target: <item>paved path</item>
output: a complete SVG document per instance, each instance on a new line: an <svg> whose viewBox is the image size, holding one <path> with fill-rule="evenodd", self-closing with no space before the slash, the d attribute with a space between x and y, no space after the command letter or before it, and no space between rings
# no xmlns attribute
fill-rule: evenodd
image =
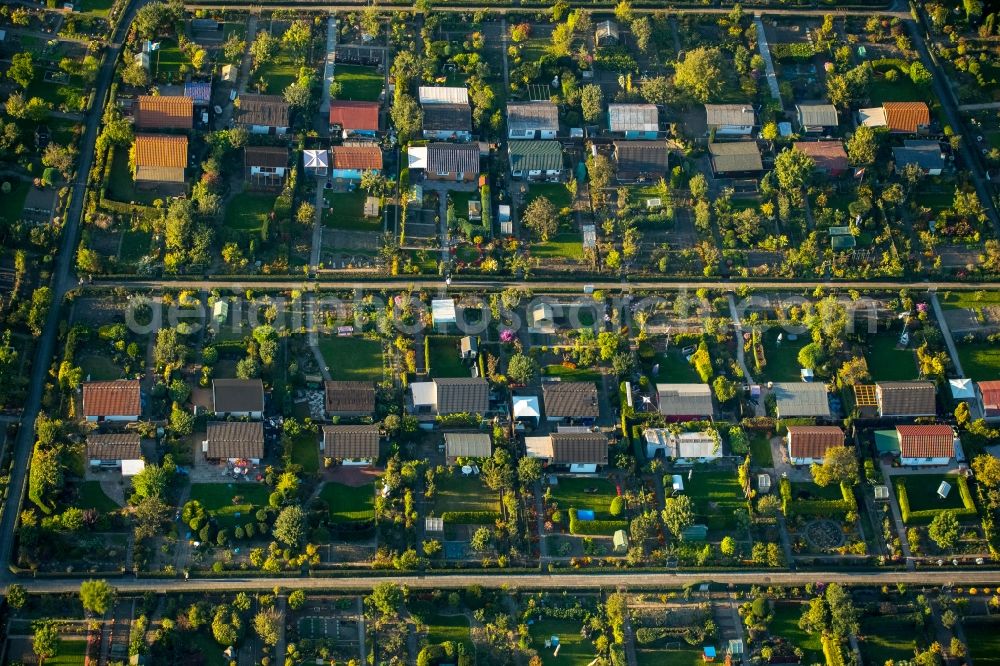
<svg viewBox="0 0 1000 666"><path fill-rule="evenodd" d="M11 562L13 536L20 509L20 502L25 493L30 455L34 442L34 424L40 410L42 394L55 350L55 344L66 293L75 283L72 270L82 216L86 187L93 162L95 144L104 104L113 76L115 64L136 11L147 0L132 0L113 34L95 83L94 102L88 112L77 166L77 176L72 186L71 203L66 216L52 282L53 299L42 332L37 341L23 413L22 426L14 443L8 494L0 521L0 562Z"/></svg>
<svg viewBox="0 0 1000 666"><path fill-rule="evenodd" d="M930 300L947 348L958 377L964 377L966 376L961 365L961 361L951 333L950 328L946 319L942 308L937 297L937 293L933 291L930 294Z"/></svg>
<svg viewBox="0 0 1000 666"><path fill-rule="evenodd" d="M915 567L911 550L908 541L906 527L903 521L896 497L892 491L893 485L891 481L892 477L892 470L888 464L881 462L880 464L882 475L890 489L890 496L888 500L893 525L900 542L900 548L905 559L908 570L912 571Z"/></svg>
<svg viewBox="0 0 1000 666"><path fill-rule="evenodd" d="M318 269L321 261L323 240L323 226L322 222L323 216L325 178L321 177L316 177L316 192L314 204L315 208L311 247L310 268L313 273Z"/></svg>
<svg viewBox="0 0 1000 666"><path fill-rule="evenodd" d="M755 11L754 20L759 51L765 63L766 69L766 78L772 98L780 103L781 97L778 83L762 19L762 13L759 11Z"/></svg>
<svg viewBox="0 0 1000 666"><path fill-rule="evenodd" d="M969 104L963 104L958 106L958 111L966 112L984 110L1000 109L1000 102L991 102L993 103Z"/></svg>
<svg viewBox="0 0 1000 666"><path fill-rule="evenodd" d="M334 80L335 70L335 53L337 38L337 19L335 13L331 11L327 24L327 37L326 56L324 70L324 86L322 94L322 102L320 108L320 114L328 116L330 104L330 87Z"/></svg>
<svg viewBox="0 0 1000 666"><path fill-rule="evenodd" d="M314 296L311 294L306 297L305 305L306 315L306 328L308 332L308 343L311 351L320 368L320 371L325 381L330 381L332 378L329 368L319 346L318 331L315 320L315 312L316 308Z"/></svg>

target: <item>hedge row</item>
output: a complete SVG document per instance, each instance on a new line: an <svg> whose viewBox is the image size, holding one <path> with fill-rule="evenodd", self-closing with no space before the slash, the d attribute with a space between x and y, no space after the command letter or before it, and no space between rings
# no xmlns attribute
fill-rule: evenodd
<svg viewBox="0 0 1000 666"><path fill-rule="evenodd" d="M811 516L828 516L839 515L857 511L857 504L852 488L843 482L840 486L842 500L795 500L792 496L792 490L790 480L783 478L780 483L780 490L783 511L786 516L798 515Z"/></svg>
<svg viewBox="0 0 1000 666"><path fill-rule="evenodd" d="M450 524L492 524L501 518L501 513L494 511L451 511L442 513L442 518L445 523Z"/></svg>
<svg viewBox="0 0 1000 666"><path fill-rule="evenodd" d="M846 662L842 645L839 638L824 635L821 639L826 666L846 666Z"/></svg>
<svg viewBox="0 0 1000 666"><path fill-rule="evenodd" d="M922 522L929 521L941 513L942 509L911 510L905 480L901 480L896 487L897 494L902 520L906 524L916 521ZM963 508L950 510L958 517L965 517L977 515L977 509L969 488L967 479L962 476L955 478L963 504Z"/></svg>
<svg viewBox="0 0 1000 666"><path fill-rule="evenodd" d="M577 509L569 509L569 529L571 534L578 535L613 535L617 530L628 528L628 522L624 520L603 520L583 521L577 519Z"/></svg>

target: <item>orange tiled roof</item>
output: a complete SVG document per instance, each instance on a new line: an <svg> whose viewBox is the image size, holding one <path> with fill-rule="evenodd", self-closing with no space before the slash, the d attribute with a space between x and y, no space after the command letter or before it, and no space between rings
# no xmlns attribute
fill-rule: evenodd
<svg viewBox="0 0 1000 666"><path fill-rule="evenodd" d="M980 381L978 386L982 394L984 407L993 410L1000 409L1000 381Z"/></svg>
<svg viewBox="0 0 1000 666"><path fill-rule="evenodd" d="M358 130L377 131L379 127L379 106L377 102L343 100L335 100L330 103L329 116L329 125L336 125L346 130Z"/></svg>
<svg viewBox="0 0 1000 666"><path fill-rule="evenodd" d="M886 123L890 130L899 132L916 133L919 125L930 125L930 117L928 105L923 102L884 102L883 106L886 116Z"/></svg>
<svg viewBox="0 0 1000 666"><path fill-rule="evenodd" d="M110 381L87 382L83 384L83 407L85 416L138 416L141 412L140 382L136 380L116 380Z"/></svg>
<svg viewBox="0 0 1000 666"><path fill-rule="evenodd" d="M192 129L193 125L193 101L190 97L182 96L139 96L135 120L136 127L144 128Z"/></svg>
<svg viewBox="0 0 1000 666"><path fill-rule="evenodd" d="M801 426L789 425L787 428L792 458L805 458L820 459L824 457L828 448L835 446L842 446L844 442L844 434L840 427L834 426Z"/></svg>
<svg viewBox="0 0 1000 666"><path fill-rule="evenodd" d="M338 169L380 170L383 166L381 149L376 145L343 145L331 147L331 168Z"/></svg>
<svg viewBox="0 0 1000 666"><path fill-rule="evenodd" d="M901 454L903 458L950 458L954 456L954 432L950 426L944 425L901 425L896 427L899 438Z"/></svg>
<svg viewBox="0 0 1000 666"><path fill-rule="evenodd" d="M135 140L136 165L140 167L183 168L187 166L187 154L188 142L186 136L166 135L136 135Z"/></svg>

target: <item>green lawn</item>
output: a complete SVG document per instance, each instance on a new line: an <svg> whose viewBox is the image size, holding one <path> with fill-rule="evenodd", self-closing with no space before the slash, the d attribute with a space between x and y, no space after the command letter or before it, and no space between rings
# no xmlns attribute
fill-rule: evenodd
<svg viewBox="0 0 1000 666"><path fill-rule="evenodd" d="M703 652L701 648L685 647L681 649L637 649L636 655L639 666L662 666L666 664L673 666L704 666Z"/></svg>
<svg viewBox="0 0 1000 666"><path fill-rule="evenodd" d="M838 500L842 500L842 495L839 485L833 484L823 487L811 482L791 482L793 497L801 497L805 499Z"/></svg>
<svg viewBox="0 0 1000 666"><path fill-rule="evenodd" d="M225 657L217 642L209 634L204 631L188 631L183 634L182 642L186 644L190 650L201 657L203 666L228 666L229 662Z"/></svg>
<svg viewBox="0 0 1000 666"><path fill-rule="evenodd" d="M470 371L464 364L459 354L460 337L454 336L447 336L433 335L426 338L429 350L430 367L426 370L430 376L438 378L469 377Z"/></svg>
<svg viewBox="0 0 1000 666"><path fill-rule="evenodd" d="M135 263L139 261L150 252L152 240L152 232L141 230L129 230L124 231L120 249L119 260L125 263Z"/></svg>
<svg viewBox="0 0 1000 666"><path fill-rule="evenodd" d="M862 632L865 638L861 643L861 648L867 663L876 664L883 664L892 659L897 662L912 659L914 653L916 629L914 623L903 618L895 617L871 617L862 621Z"/></svg>
<svg viewBox="0 0 1000 666"><path fill-rule="evenodd" d="M901 483L905 483L911 511L955 509L963 508L963 504L955 478L940 474L922 474L916 475L895 476L892 482L897 489ZM941 481L948 481L952 488L947 497L943 500L936 494Z"/></svg>
<svg viewBox="0 0 1000 666"><path fill-rule="evenodd" d="M464 476L456 469L453 473L438 474L435 478L436 491L433 502L433 508L435 515L439 516L445 512L462 512L499 511L499 500L498 495L485 487L480 476Z"/></svg>
<svg viewBox="0 0 1000 666"><path fill-rule="evenodd" d="M698 522L706 524L712 529L730 528L736 524L735 516L737 512L745 511L745 501L737 478L734 472L714 471L707 467L695 466L690 479L684 474L685 493L693 499Z"/></svg>
<svg viewBox="0 0 1000 666"><path fill-rule="evenodd" d="M760 467L773 467L773 457L770 442L765 433L755 432L748 433L751 456L753 464Z"/></svg>
<svg viewBox="0 0 1000 666"><path fill-rule="evenodd" d="M763 334L764 339L763 344L765 353L766 363L763 373L763 377L770 381L781 382L792 382L801 380L801 366L798 361L798 351L812 340L807 334L800 334L796 336L796 340L790 340L787 332L776 328L768 331ZM779 334L783 334L781 343L776 340ZM752 362L752 355L748 361Z"/></svg>
<svg viewBox="0 0 1000 666"><path fill-rule="evenodd" d="M939 301L943 309L955 309L966 308L974 310L979 310L987 306L995 306L1000 305L1000 291L990 291L983 290L979 291L953 291L939 294Z"/></svg>
<svg viewBox="0 0 1000 666"><path fill-rule="evenodd" d="M963 626L973 662L978 666L1000 666L1000 632L996 623L972 623L966 622Z"/></svg>
<svg viewBox="0 0 1000 666"><path fill-rule="evenodd" d="M129 164L129 150L124 147L118 147L113 150L111 169L106 196L112 200L127 203L133 202L150 205L159 195L155 189L148 190L138 189L135 184Z"/></svg>
<svg viewBox="0 0 1000 666"><path fill-rule="evenodd" d="M875 107L887 101L923 101L925 97L925 92L919 88L904 74L900 73L895 81L888 81L882 76L875 76L871 82L869 90L870 104Z"/></svg>
<svg viewBox="0 0 1000 666"><path fill-rule="evenodd" d="M570 509L585 510L594 510L596 520L608 520L613 519L610 513L610 505L617 493L615 486L608 479L598 478L559 477L559 483L551 487L550 501L556 503L563 512ZM586 492L595 490L598 492Z"/></svg>
<svg viewBox="0 0 1000 666"><path fill-rule="evenodd" d="M115 364L112 360L103 354L95 353L88 354L84 351L84 355L79 356L77 360L83 372L83 377L92 381L104 381L122 378L123 373L121 368Z"/></svg>
<svg viewBox="0 0 1000 666"><path fill-rule="evenodd" d="M899 334L895 332L889 332L867 337L865 345L865 356L871 376L874 381L899 381L916 379L918 374L915 352L911 348L897 349Z"/></svg>
<svg viewBox="0 0 1000 666"><path fill-rule="evenodd" d="M25 92L25 98L38 97L50 103L58 110L61 103L66 103L69 112L79 112L84 111L86 99L82 82L79 77L71 76L63 84L52 81L46 81L40 73L29 85Z"/></svg>
<svg viewBox="0 0 1000 666"><path fill-rule="evenodd" d="M234 196L229 202L226 207L224 222L227 227L235 231L250 233L259 233L263 227L274 206L276 196L272 194L241 193Z"/></svg>
<svg viewBox="0 0 1000 666"><path fill-rule="evenodd" d="M161 41L161 46L157 51L151 54L151 65L154 73L154 77L163 77L172 79L178 75L181 65L186 65L190 67L191 63L189 58L179 49L176 40L168 38Z"/></svg>
<svg viewBox="0 0 1000 666"><path fill-rule="evenodd" d="M327 191L323 193L328 207L323 212L323 224L328 227L342 230L378 232L382 230L383 226L382 216L368 218L364 217L364 206L368 195L366 191L358 188L350 192L337 192Z"/></svg>
<svg viewBox="0 0 1000 666"><path fill-rule="evenodd" d="M957 347L958 353L965 376L980 380L1000 378L1000 346L986 342L978 342L969 344L962 342L958 342Z"/></svg>
<svg viewBox="0 0 1000 666"><path fill-rule="evenodd" d="M44 663L48 666L81 666L86 663L87 640L62 640L59 644L57 656L45 659Z"/></svg>
<svg viewBox="0 0 1000 666"><path fill-rule="evenodd" d="M84 1L74 3L74 11L99 16L106 16L110 10L111 6L114 4L114 0L82 0Z"/></svg>
<svg viewBox="0 0 1000 666"><path fill-rule="evenodd" d="M942 210L950 208L954 201L954 187L949 191L925 191L917 192L914 196L914 202L923 207L929 208L936 213Z"/></svg>
<svg viewBox="0 0 1000 666"><path fill-rule="evenodd" d="M592 368L571 368L558 364L547 365L542 368L542 374L547 377L558 377L565 381L588 381L597 382L601 380L602 373L598 369Z"/></svg>
<svg viewBox="0 0 1000 666"><path fill-rule="evenodd" d="M5 226L9 226L19 219L23 210L25 200L30 187L30 183L25 181L17 180L7 180L11 185L11 191L7 194L0 193L0 222Z"/></svg>
<svg viewBox="0 0 1000 666"><path fill-rule="evenodd" d="M680 348L671 348L665 352L656 355L654 363L659 365L659 373L653 379L654 383L700 383L701 380L693 365L685 359Z"/></svg>
<svg viewBox="0 0 1000 666"><path fill-rule="evenodd" d="M335 71L335 80L341 83L343 87L340 99L363 101L378 101L384 86L384 76L377 72L375 68L353 65L337 65Z"/></svg>
<svg viewBox="0 0 1000 666"><path fill-rule="evenodd" d="M380 342L359 337L321 337L319 341L320 350L328 367L333 380L362 380L381 381L383 374L383 349Z"/></svg>
<svg viewBox="0 0 1000 666"><path fill-rule="evenodd" d="M95 509L101 512L106 513L112 512L121 508L118 504L104 493L98 481L85 481L79 485L79 496L74 505L82 509Z"/></svg>
<svg viewBox="0 0 1000 666"><path fill-rule="evenodd" d="M537 621L529 627L531 638L531 647L538 651L545 666L586 666L594 660L595 655L592 643L587 639L581 636L581 623L577 620L549 618ZM545 641L554 636L558 637L560 645L558 657L553 656L554 648L545 648Z"/></svg>
<svg viewBox="0 0 1000 666"><path fill-rule="evenodd" d="M531 255L536 258L543 259L551 259L556 258L574 260L581 260L583 256L582 233L575 232L560 232L545 242L538 242L531 245Z"/></svg>
<svg viewBox="0 0 1000 666"><path fill-rule="evenodd" d="M267 94L281 95L285 89L297 80L299 72L299 65L290 58L284 55L280 55L271 61L262 65L251 79L251 84L256 84L261 80L265 81Z"/></svg>
<svg viewBox="0 0 1000 666"><path fill-rule="evenodd" d="M430 644L439 644L448 641L465 644L465 654L474 655L474 646L471 640L469 621L465 615L445 615L436 613L422 618L427 626L427 637Z"/></svg>
<svg viewBox="0 0 1000 666"><path fill-rule="evenodd" d="M525 200L525 208L534 199L541 196L548 198L551 203L559 210L571 207L572 201L569 191L563 183L534 183L529 186L529 191Z"/></svg>
<svg viewBox="0 0 1000 666"><path fill-rule="evenodd" d="M190 487L190 499L199 501L205 510L212 514L220 527L231 528L256 520L253 514L258 508L267 506L270 490L265 484L242 482L240 483L193 483Z"/></svg>
<svg viewBox="0 0 1000 666"><path fill-rule="evenodd" d="M316 437L309 432L304 436L300 436L291 442L291 461L295 464L301 465L304 473L311 475L317 473L319 469L319 456L318 443Z"/></svg>
<svg viewBox="0 0 1000 666"><path fill-rule="evenodd" d="M346 523L371 520L374 516L374 484L368 484L358 487L349 486L337 483L328 482L323 485L319 497L329 505L331 521L335 523Z"/></svg>
<svg viewBox="0 0 1000 666"><path fill-rule="evenodd" d="M804 604L780 603L775 605L774 616L769 626L769 633L773 636L780 636L805 652L802 662L807 664L823 662L822 648L820 634L808 634L799 628L798 624Z"/></svg>

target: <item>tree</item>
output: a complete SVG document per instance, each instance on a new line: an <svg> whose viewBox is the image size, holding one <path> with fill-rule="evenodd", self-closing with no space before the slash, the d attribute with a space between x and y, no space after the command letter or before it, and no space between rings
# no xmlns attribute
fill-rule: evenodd
<svg viewBox="0 0 1000 666"><path fill-rule="evenodd" d="M730 536L725 536L720 543L720 551L724 556L731 557L736 553L736 541Z"/></svg>
<svg viewBox="0 0 1000 666"><path fill-rule="evenodd" d="M242 627L242 621L239 614L228 606L223 604L216 609L211 626L213 636L220 645L228 647L235 644L239 639Z"/></svg>
<svg viewBox="0 0 1000 666"><path fill-rule="evenodd" d="M850 592L837 583L830 583L825 592L826 603L829 609L830 631L835 637L842 638L859 632L859 614L853 603Z"/></svg>
<svg viewBox="0 0 1000 666"><path fill-rule="evenodd" d="M67 177L72 168L75 156L75 152L70 148L52 142L47 145L42 156L42 165L49 167L54 168Z"/></svg>
<svg viewBox="0 0 1000 666"><path fill-rule="evenodd" d="M600 86L596 84L589 84L584 86L580 89L581 105L584 120L589 123L595 122L600 118L603 107L603 94Z"/></svg>
<svg viewBox="0 0 1000 666"><path fill-rule="evenodd" d="M825 357L825 353L821 343L813 342L802 347L797 356L798 363L804 368L814 370L821 365Z"/></svg>
<svg viewBox="0 0 1000 666"><path fill-rule="evenodd" d="M307 599L304 590L298 589L290 593L288 597L288 605L293 610L298 610L303 607Z"/></svg>
<svg viewBox="0 0 1000 666"><path fill-rule="evenodd" d="M150 497L155 497L160 498L173 479L173 470L166 467L153 464L147 464L140 472L133 477L132 483L135 496L140 499Z"/></svg>
<svg viewBox="0 0 1000 666"><path fill-rule="evenodd" d="M225 263L232 268L238 270L243 268L249 263L247 258L244 255L238 244L234 242L229 242L224 245L221 252L221 255Z"/></svg>
<svg viewBox="0 0 1000 666"><path fill-rule="evenodd" d="M400 138L400 143L406 143L421 131L423 115L418 102L411 96L403 92L397 92L390 113L393 124Z"/></svg>
<svg viewBox="0 0 1000 666"><path fill-rule="evenodd" d="M294 548L299 546L305 537L305 516L303 511L298 505L292 505L284 508L278 515L274 524L273 533L276 539L288 546Z"/></svg>
<svg viewBox="0 0 1000 666"><path fill-rule="evenodd" d="M736 397L740 386L737 382L733 381L722 375L715 376L712 386L715 394L720 403L725 403Z"/></svg>
<svg viewBox="0 0 1000 666"><path fill-rule="evenodd" d="M652 23L648 17L644 16L632 20L630 24L631 31L636 41L636 44L640 52L644 53L648 52L653 33Z"/></svg>
<svg viewBox="0 0 1000 666"><path fill-rule="evenodd" d="M115 595L115 590L106 580L100 579L82 581L80 588L80 598L84 609L89 612L95 615L102 616L107 612Z"/></svg>
<svg viewBox="0 0 1000 666"><path fill-rule="evenodd" d="M275 608L271 607L260 611L254 616L253 622L255 631L262 641L267 645L273 646L277 644L280 634L282 619L281 615Z"/></svg>
<svg viewBox="0 0 1000 666"><path fill-rule="evenodd" d="M614 14L617 20L622 23L629 23L633 18L633 11L631 3L627 0L620 0L614 8Z"/></svg>
<svg viewBox="0 0 1000 666"><path fill-rule="evenodd" d="M479 527L473 534L470 544L471 548L476 552L482 553L487 551L491 548L492 540L492 533L490 529L484 526L485 527Z"/></svg>
<svg viewBox="0 0 1000 666"><path fill-rule="evenodd" d="M707 195L708 191L708 185L704 174L699 172L692 176L689 181L688 185L691 196L695 199L698 200L704 199Z"/></svg>
<svg viewBox="0 0 1000 666"><path fill-rule="evenodd" d="M686 495L681 495L676 497L666 498L662 516L663 523L667 528L676 538L680 539L684 530L694 523L695 517L693 503L690 497Z"/></svg>
<svg viewBox="0 0 1000 666"><path fill-rule="evenodd" d="M519 384L524 385L531 383L538 374L539 370L539 363L533 358L521 353L517 353L510 358L507 370L507 374L510 379Z"/></svg>
<svg viewBox="0 0 1000 666"><path fill-rule="evenodd" d="M539 459L530 457L521 457L518 462L518 478L522 486L529 486L540 480L542 473L541 463Z"/></svg>
<svg viewBox="0 0 1000 666"><path fill-rule="evenodd" d="M775 157L774 172L780 187L787 191L797 191L808 181L815 167L815 162L813 158L794 148L784 150Z"/></svg>
<svg viewBox="0 0 1000 666"><path fill-rule="evenodd" d="M667 104L671 101L673 88L669 79L664 76L653 76L641 81L639 88L640 95L646 102L654 104L663 105Z"/></svg>
<svg viewBox="0 0 1000 666"><path fill-rule="evenodd" d="M850 163L855 166L867 166L873 164L876 159L878 148L878 141L875 133L873 129L862 125L856 129L855 133L850 137L846 143L846 150L848 157Z"/></svg>
<svg viewBox="0 0 1000 666"><path fill-rule="evenodd" d="M937 514L931 522L928 528L928 533L931 538L941 550L948 551L953 549L957 543L960 532L960 527L959 522L954 512L950 510L944 510Z"/></svg>
<svg viewBox="0 0 1000 666"><path fill-rule="evenodd" d="M258 67L272 60L277 54L279 46L277 38L273 37L267 31L260 31L250 48L250 53L253 59L254 66Z"/></svg>
<svg viewBox="0 0 1000 666"><path fill-rule="evenodd" d="M857 459L852 449L845 446L836 446L828 448L824 455L822 464L813 464L810 469L814 482L821 487L839 483L856 484L859 477L859 468Z"/></svg>
<svg viewBox="0 0 1000 666"><path fill-rule="evenodd" d="M703 104L712 100L721 93L725 80L723 73L724 62L720 49L713 47L699 47L687 52L683 61L677 63L675 67L674 84L678 89L696 102Z"/></svg>
<svg viewBox="0 0 1000 666"><path fill-rule="evenodd" d="M283 97L290 107L297 109L304 109L309 106L312 99L311 91L311 87L308 81L296 81L286 87L283 93Z"/></svg>
<svg viewBox="0 0 1000 666"><path fill-rule="evenodd" d="M533 235L543 241L547 241L558 231L559 213L554 205L546 196L538 196L528 205L522 218L523 224L532 231Z"/></svg>
<svg viewBox="0 0 1000 666"><path fill-rule="evenodd" d="M367 600L384 617L395 616L403 600L403 593L399 586L391 582L381 582L375 585Z"/></svg>
<svg viewBox="0 0 1000 666"><path fill-rule="evenodd" d="M11 65L7 72L7 77L11 79L23 88L27 88L35 76L35 69L33 61L32 53L28 51L24 51L19 53L15 53L11 59Z"/></svg>
<svg viewBox="0 0 1000 666"><path fill-rule="evenodd" d="M292 23L281 37L281 43L290 51L300 58L304 56L308 48L311 37L311 31L309 23L303 20L299 20Z"/></svg>
<svg viewBox="0 0 1000 666"><path fill-rule="evenodd" d="M225 59L231 62L236 62L241 58L246 49L246 42L236 32L232 32L223 45L223 51Z"/></svg>
<svg viewBox="0 0 1000 666"><path fill-rule="evenodd" d="M149 73L145 67L139 61L132 61L127 64L122 71L121 78L125 84L136 87L144 87L148 85L150 80Z"/></svg>
<svg viewBox="0 0 1000 666"><path fill-rule="evenodd" d="M367 170L362 173L360 183L360 187L373 196L381 196L385 191L387 187L387 181L384 175L374 170Z"/></svg>
<svg viewBox="0 0 1000 666"><path fill-rule="evenodd" d="M52 293L50 287L44 286L36 289L32 294L30 307L28 312L27 325L35 336L40 336L50 308L52 300Z"/></svg>
<svg viewBox="0 0 1000 666"><path fill-rule="evenodd" d="M973 459L971 464L975 477L979 484L991 488L995 488L1000 487L1000 460L994 456L989 454L980 454Z"/></svg>
<svg viewBox="0 0 1000 666"><path fill-rule="evenodd" d="M23 608L27 601L27 591L22 585L15 583L8 586L6 598L8 605L15 609L19 609Z"/></svg>
<svg viewBox="0 0 1000 666"><path fill-rule="evenodd" d="M933 79L932 75L922 63L918 61L914 61L910 66L909 74L912 82L919 87L926 87L930 85Z"/></svg>
<svg viewBox="0 0 1000 666"><path fill-rule="evenodd" d="M186 410L179 404L173 402L170 417L170 428L176 434L182 436L190 435L193 431L194 427L194 415Z"/></svg>
<svg viewBox="0 0 1000 666"><path fill-rule="evenodd" d="M34 653L39 659L39 664L44 664L44 660L57 656L61 641L58 626L51 622L41 622L35 626L32 639L32 649Z"/></svg>
<svg viewBox="0 0 1000 666"><path fill-rule="evenodd" d="M510 488L513 486L514 472L510 456L507 450L502 448L497 448L491 457L485 460L482 466L482 478L485 485L492 490L497 491L504 488Z"/></svg>

